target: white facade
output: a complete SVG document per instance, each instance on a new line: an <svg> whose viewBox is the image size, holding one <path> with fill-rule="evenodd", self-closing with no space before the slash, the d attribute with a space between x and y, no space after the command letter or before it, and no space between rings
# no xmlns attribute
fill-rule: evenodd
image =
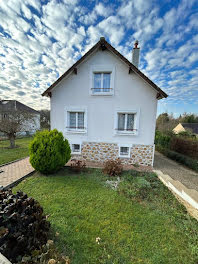
<svg viewBox="0 0 198 264"><path fill-rule="evenodd" d="M51 129L55 128L63 132L64 136L68 139L71 144L83 144L83 142L91 142L116 143L119 147L138 145L144 145L153 146L155 130L157 105L157 98L156 100L157 91L152 87L148 83L135 73L129 73L129 67L118 57L107 50L104 51L98 50L79 65L77 70L77 74L73 73L63 79L51 92ZM93 95L92 91L93 83L93 71L111 71L111 92L97 93ZM77 112L84 111L85 128L80 131L71 131L68 127L68 111L73 111ZM135 117L134 131L118 131L118 113L134 113Z"/></svg>

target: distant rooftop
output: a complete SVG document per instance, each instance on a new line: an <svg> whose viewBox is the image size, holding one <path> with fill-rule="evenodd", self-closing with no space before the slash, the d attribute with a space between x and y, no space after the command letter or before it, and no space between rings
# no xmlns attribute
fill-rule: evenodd
<svg viewBox="0 0 198 264"><path fill-rule="evenodd" d="M187 129L185 128L191 129L194 134L198 134L198 123L181 123L184 128Z"/></svg>
<svg viewBox="0 0 198 264"><path fill-rule="evenodd" d="M6 111L10 111L15 110L24 111L37 114L40 114L39 111L37 111L34 109L16 100L0 100L0 112Z"/></svg>

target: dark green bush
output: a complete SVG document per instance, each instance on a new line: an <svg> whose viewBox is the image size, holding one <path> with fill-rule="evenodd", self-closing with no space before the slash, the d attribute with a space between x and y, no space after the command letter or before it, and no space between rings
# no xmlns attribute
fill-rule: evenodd
<svg viewBox="0 0 198 264"><path fill-rule="evenodd" d="M156 150L157 150L169 158L178 162L196 171L198 171L198 161L196 160L181 154L168 149L164 148L160 146L156 146Z"/></svg>
<svg viewBox="0 0 198 264"><path fill-rule="evenodd" d="M192 132L187 130L188 131L182 131L177 134L177 136L186 138L190 138L191 139L195 137L195 134L194 136Z"/></svg>
<svg viewBox="0 0 198 264"><path fill-rule="evenodd" d="M11 190L6 191L0 191L0 252L8 258L12 262L16 262L21 260L24 255L29 255L33 250L40 249L47 241L48 233L50 226L49 222L46 221L46 218L43 214L43 210L39 203L32 198L28 198L27 195L22 192L17 192L17 194L13 194Z"/></svg>
<svg viewBox="0 0 198 264"><path fill-rule="evenodd" d="M170 144L171 136L169 135L163 134L162 132L158 131L156 131L155 138L155 144L158 145L162 145L160 146L168 148Z"/></svg>
<svg viewBox="0 0 198 264"><path fill-rule="evenodd" d="M30 145L30 162L33 167L38 171L39 171L44 174L54 173L62 167L68 162L71 157L71 150L67 139L64 139L63 134L55 129L51 131L45 131L37 132L33 140Z"/></svg>

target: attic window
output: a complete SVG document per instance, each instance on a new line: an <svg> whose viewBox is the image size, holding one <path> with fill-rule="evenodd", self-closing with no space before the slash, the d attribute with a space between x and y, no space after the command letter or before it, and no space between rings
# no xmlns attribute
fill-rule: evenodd
<svg viewBox="0 0 198 264"><path fill-rule="evenodd" d="M111 92L109 91L113 88L110 87L111 76L111 72L95 72L94 75L93 86L92 91L93 89L93 93L96 92Z"/></svg>
<svg viewBox="0 0 198 264"><path fill-rule="evenodd" d="M108 67L100 65L92 68L91 73L91 95L113 95L114 89L114 68L112 67Z"/></svg>

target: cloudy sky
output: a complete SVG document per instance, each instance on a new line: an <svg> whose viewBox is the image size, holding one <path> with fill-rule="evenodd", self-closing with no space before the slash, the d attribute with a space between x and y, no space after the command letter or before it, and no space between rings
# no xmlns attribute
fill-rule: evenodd
<svg viewBox="0 0 198 264"><path fill-rule="evenodd" d="M158 113L167 111L176 115L185 112L193 112L198 114L198 0L116 0L112 1L74 0L0 0L0 99L16 99L38 110L40 109L49 108L49 99L41 97L41 93L61 75L77 60L103 36L117 49L130 60L132 47L135 39L139 40L141 51L140 69L152 80L169 95L168 99L159 101Z"/></svg>

